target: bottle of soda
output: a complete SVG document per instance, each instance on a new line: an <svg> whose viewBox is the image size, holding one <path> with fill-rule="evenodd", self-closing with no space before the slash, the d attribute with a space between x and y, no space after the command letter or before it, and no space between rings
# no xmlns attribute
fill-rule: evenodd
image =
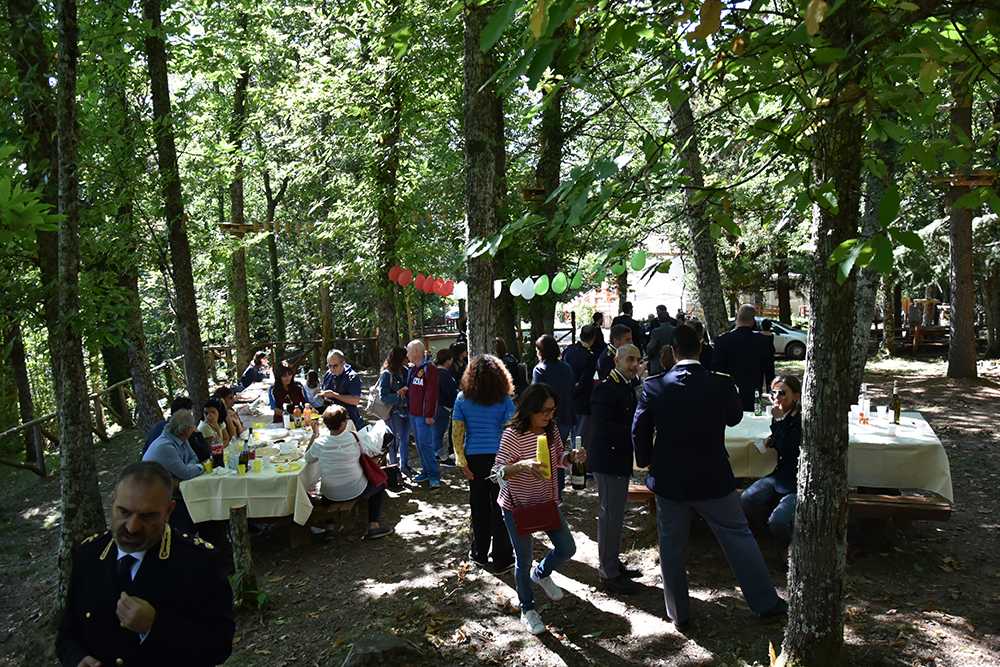
<svg viewBox="0 0 1000 667"><path fill-rule="evenodd" d="M754 411L754 416L762 416L764 412L762 398L760 390L755 390Z"/></svg>
<svg viewBox="0 0 1000 667"><path fill-rule="evenodd" d="M211 458L213 467L218 468L223 468L225 462L224 451L225 447L221 439L216 439L211 446Z"/></svg>
<svg viewBox="0 0 1000 667"><path fill-rule="evenodd" d="M572 465L571 474L571 485L576 490L582 490L586 488L586 466L585 462L578 462L574 461ZM576 447L571 451L575 453L581 449L579 436L576 440Z"/></svg>
<svg viewBox="0 0 1000 667"><path fill-rule="evenodd" d="M901 408L901 400L896 381L893 381L892 398L891 400L893 413L893 424L900 424Z"/></svg>

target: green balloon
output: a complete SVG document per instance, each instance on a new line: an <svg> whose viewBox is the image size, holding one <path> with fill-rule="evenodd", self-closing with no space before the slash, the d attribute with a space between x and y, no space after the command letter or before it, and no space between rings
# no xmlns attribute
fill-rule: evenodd
<svg viewBox="0 0 1000 667"><path fill-rule="evenodd" d="M535 285L535 295L541 296L547 293L549 289L550 285L550 278L546 275L542 275L536 280Z"/></svg>
<svg viewBox="0 0 1000 667"><path fill-rule="evenodd" d="M639 250L632 255L631 260L631 268L636 271L640 271L645 267L647 259L647 253L643 250Z"/></svg>
<svg viewBox="0 0 1000 667"><path fill-rule="evenodd" d="M624 263L620 262L612 265L611 270L614 275L620 275L626 271L626 267L625 267Z"/></svg>
<svg viewBox="0 0 1000 667"><path fill-rule="evenodd" d="M570 288L576 290L581 288L583 283L583 276L582 272L578 270L574 275L571 281Z"/></svg>
<svg viewBox="0 0 1000 667"><path fill-rule="evenodd" d="M561 294L565 292L569 285L569 282L565 273L563 272L558 272L552 280L551 287L552 291L557 294Z"/></svg>

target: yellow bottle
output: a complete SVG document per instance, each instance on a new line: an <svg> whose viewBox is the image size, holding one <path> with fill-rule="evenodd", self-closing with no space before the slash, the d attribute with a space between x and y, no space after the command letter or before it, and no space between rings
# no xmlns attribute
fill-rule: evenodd
<svg viewBox="0 0 1000 667"><path fill-rule="evenodd" d="M536 459L542 466L542 475L547 479L551 479L551 467L548 442L546 434L537 436Z"/></svg>

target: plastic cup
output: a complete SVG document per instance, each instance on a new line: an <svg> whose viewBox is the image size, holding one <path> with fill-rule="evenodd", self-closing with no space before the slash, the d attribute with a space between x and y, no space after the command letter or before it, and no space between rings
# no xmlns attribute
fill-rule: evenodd
<svg viewBox="0 0 1000 667"><path fill-rule="evenodd" d="M852 405L850 415L850 423L857 424L859 420L860 410L860 406L856 405Z"/></svg>
<svg viewBox="0 0 1000 667"><path fill-rule="evenodd" d="M203 463L204 469L204 474L211 474L213 468L212 459L208 459Z"/></svg>
<svg viewBox="0 0 1000 667"><path fill-rule="evenodd" d="M244 464L238 464L237 467L237 471L239 475L246 475L247 470L246 469L246 465Z"/></svg>
<svg viewBox="0 0 1000 667"><path fill-rule="evenodd" d="M261 473L263 469L263 463L261 459L255 458L253 462L253 473Z"/></svg>

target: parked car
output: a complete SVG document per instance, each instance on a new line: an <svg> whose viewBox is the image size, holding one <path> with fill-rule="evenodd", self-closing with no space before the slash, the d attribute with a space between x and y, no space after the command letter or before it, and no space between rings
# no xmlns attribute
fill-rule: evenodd
<svg viewBox="0 0 1000 667"><path fill-rule="evenodd" d="M806 352L807 332L787 323L779 322L775 320L769 320L771 324L771 329L774 335L774 344L776 356L780 355L787 359L801 360L805 358ZM757 317L755 329L760 332L763 322L770 318ZM735 327L735 320L730 320L729 327Z"/></svg>

